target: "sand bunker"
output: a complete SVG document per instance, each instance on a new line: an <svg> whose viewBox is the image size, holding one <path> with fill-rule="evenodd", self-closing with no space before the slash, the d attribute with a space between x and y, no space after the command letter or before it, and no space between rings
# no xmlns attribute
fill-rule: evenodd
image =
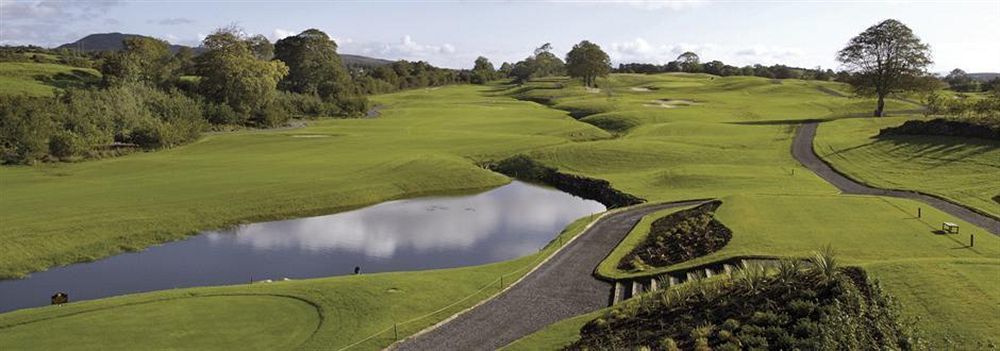
<svg viewBox="0 0 1000 351"><path fill-rule="evenodd" d="M600 93L602 89L590 87L587 87L585 88L588 93Z"/></svg>
<svg viewBox="0 0 1000 351"><path fill-rule="evenodd" d="M669 108L675 108L683 106L699 105L701 104L690 100L676 99L657 99L659 100L654 100L649 103L642 105L646 107Z"/></svg>
<svg viewBox="0 0 1000 351"><path fill-rule="evenodd" d="M299 134L295 135L291 135L291 137L296 138L322 138L331 137L331 135L321 134Z"/></svg>
<svg viewBox="0 0 1000 351"><path fill-rule="evenodd" d="M630 89L631 91L640 92L647 92L651 91L651 89L644 87L631 87Z"/></svg>

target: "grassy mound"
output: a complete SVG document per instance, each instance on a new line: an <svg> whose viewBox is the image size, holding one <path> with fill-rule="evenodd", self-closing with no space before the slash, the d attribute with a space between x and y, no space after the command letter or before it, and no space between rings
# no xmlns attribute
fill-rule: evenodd
<svg viewBox="0 0 1000 351"><path fill-rule="evenodd" d="M81 87L100 81L100 73L93 69L87 69L52 63L14 62L0 62L0 95L17 95L24 94L32 96L50 96L60 88Z"/></svg>
<svg viewBox="0 0 1000 351"><path fill-rule="evenodd" d="M624 270L644 270L649 266L663 267L689 260L696 257L700 257L719 250L728 243L732 236L731 230L714 218L714 211L721 205L721 201L711 201L693 208L677 212L658 219L652 223L649 233L645 240L619 261L618 268Z"/></svg>
<svg viewBox="0 0 1000 351"><path fill-rule="evenodd" d="M901 135L873 138L881 129L901 124L910 119L892 117L876 119L848 119L822 123L818 129L814 147L817 153L837 170L853 178L877 187L899 189L915 190L943 197L995 216L1000 216L1000 203L991 198L1000 194L1000 183L995 180L995 176L1000 169L1000 141L977 138L919 135Z"/></svg>
<svg viewBox="0 0 1000 351"><path fill-rule="evenodd" d="M994 121L987 122L985 118L982 123L976 123L971 120L955 120L939 118L928 120L909 120L898 126L884 128L880 130L879 137L883 137L901 135L932 135L956 137L964 137L979 138L993 140L1000 140L1000 122Z"/></svg>
<svg viewBox="0 0 1000 351"><path fill-rule="evenodd" d="M791 261L783 262L776 271L769 273L761 267L748 267L734 274L732 278L710 282L698 281L648 295L610 309L605 315L586 324L581 330L581 338L564 349L570 350L633 349L679 350L806 349L810 350L833 349L920 349L922 345L913 332L903 323L893 298L888 295L859 268L839 269L830 255L818 255L809 267Z"/></svg>
<svg viewBox="0 0 1000 351"><path fill-rule="evenodd" d="M220 349L237 345L242 349L272 350L294 348L310 337L320 324L320 315L314 306L298 299L268 295L239 295L235 296L210 296L181 298L140 303L60 316L45 320L14 326L0 326L0 344L14 347L30 345L31 349L90 349L94 350L129 349L141 344L143 349Z"/></svg>

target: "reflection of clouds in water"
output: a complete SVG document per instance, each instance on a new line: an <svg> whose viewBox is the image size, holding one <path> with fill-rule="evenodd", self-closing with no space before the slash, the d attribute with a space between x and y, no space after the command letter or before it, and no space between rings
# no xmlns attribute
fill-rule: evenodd
<svg viewBox="0 0 1000 351"><path fill-rule="evenodd" d="M595 212L603 211L604 207L595 201L585 201L555 190L516 182L484 193L464 197L415 199L389 202L357 210L332 215L284 221L260 223L243 226L235 230L235 241L260 249L278 249L297 248L310 251L341 250L360 252L370 257L390 258L399 250L411 249L419 252L432 251L463 250L483 242L492 235L503 235L497 239L503 246L491 248L491 253L511 257L538 249L536 240L515 240L540 230L550 230L542 240L546 241L553 236L570 220ZM232 240L232 236L225 234L208 234L209 241ZM509 254L511 250L518 251L513 255Z"/></svg>

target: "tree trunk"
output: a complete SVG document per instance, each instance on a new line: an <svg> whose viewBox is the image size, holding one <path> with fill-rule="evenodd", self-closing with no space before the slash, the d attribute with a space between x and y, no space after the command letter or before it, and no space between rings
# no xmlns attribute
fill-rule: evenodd
<svg viewBox="0 0 1000 351"><path fill-rule="evenodd" d="M884 99L884 94L878 94L877 108L876 109L874 113L875 118L876 117L883 117L884 111L885 102Z"/></svg>

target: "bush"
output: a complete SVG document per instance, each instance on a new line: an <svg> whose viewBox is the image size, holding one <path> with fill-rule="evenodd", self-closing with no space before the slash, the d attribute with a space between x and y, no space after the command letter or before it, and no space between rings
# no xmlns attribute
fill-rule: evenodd
<svg viewBox="0 0 1000 351"><path fill-rule="evenodd" d="M107 147L114 142L132 144L148 149L176 146L197 139L206 125L201 108L198 102L175 91L164 91L143 85L128 85L103 90L89 89L71 89L53 98L0 97L0 155L5 163L29 163L50 158L63 159L88 155L90 150Z"/></svg>
<svg viewBox="0 0 1000 351"><path fill-rule="evenodd" d="M772 274L759 275L755 272L735 274L757 277L751 286L741 281L725 279L708 283L701 281L685 284L656 292L646 298L617 305L604 315L581 327L579 340L565 348L571 350L634 349L645 345L657 345L660 350L729 350L752 349L850 350L863 349L911 350L924 348L914 329L901 317L898 304L859 268L840 268L829 280L819 269L801 269L787 280Z"/></svg>
<svg viewBox="0 0 1000 351"><path fill-rule="evenodd" d="M288 122L291 118L287 111L276 104L270 104L261 110L254 113L252 120L258 127L267 128L282 126Z"/></svg>
<svg viewBox="0 0 1000 351"><path fill-rule="evenodd" d="M342 113L340 108L336 104L325 102L317 95L303 94L288 92L279 92L276 97L274 104L285 111L292 116L301 118L306 117L334 116Z"/></svg>

